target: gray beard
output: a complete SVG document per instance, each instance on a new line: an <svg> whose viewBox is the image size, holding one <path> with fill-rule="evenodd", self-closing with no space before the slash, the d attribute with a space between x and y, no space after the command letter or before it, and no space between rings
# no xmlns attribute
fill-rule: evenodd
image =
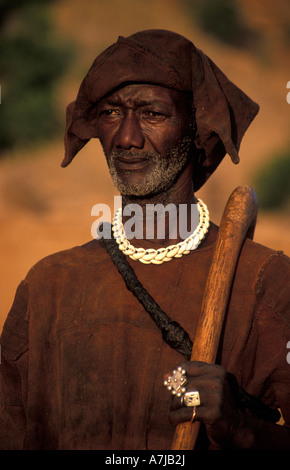
<svg viewBox="0 0 290 470"><path fill-rule="evenodd" d="M109 170L114 184L117 189L123 196L134 197L143 197L154 196L170 189L180 174L186 166L190 156L193 138L187 135L177 144L170 149L166 159L156 152L139 152L117 151L112 151L107 157ZM145 175L141 183L125 183L120 176L115 161L116 158L121 156L142 157L150 159L152 166L152 170L149 175Z"/></svg>

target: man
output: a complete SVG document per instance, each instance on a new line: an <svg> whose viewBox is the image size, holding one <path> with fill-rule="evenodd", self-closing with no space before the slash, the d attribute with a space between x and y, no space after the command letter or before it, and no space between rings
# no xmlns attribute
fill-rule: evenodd
<svg viewBox="0 0 290 470"><path fill-rule="evenodd" d="M45 449L170 449L176 424L183 422L200 420L201 428L196 448L211 449L290 449L290 367L286 359L286 345L290 338L289 291L289 261L287 257L248 240L244 243L235 275L216 364L189 362L190 352L201 308L204 289L218 230L209 220L205 204L195 198L195 193L206 181L228 152L235 164L239 161L238 150L243 134L258 111L258 106L225 77L219 69L187 39L170 31L152 30L121 38L96 59L81 85L76 101L68 107L64 166L68 165L81 148L93 137L100 139L114 183L122 196L123 211L134 204L142 209L131 238L124 228L131 217L116 213L112 237L100 226L106 237L48 257L33 267L19 287L2 333L2 394L1 427L3 448ZM153 237L146 237L146 212L150 203L177 208L177 231L172 231L167 217L162 240L157 233L158 215L150 221ZM185 380L180 394L171 395L164 386L164 377L170 382L173 369ZM181 215L181 207L186 209L186 225L195 231L184 243L180 234L185 222ZM282 411L285 426L276 425L278 408ZM198 207L200 221L196 225L193 208Z"/></svg>

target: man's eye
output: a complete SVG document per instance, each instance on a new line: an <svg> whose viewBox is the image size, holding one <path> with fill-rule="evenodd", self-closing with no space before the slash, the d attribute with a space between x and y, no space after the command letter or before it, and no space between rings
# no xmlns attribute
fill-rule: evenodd
<svg viewBox="0 0 290 470"><path fill-rule="evenodd" d="M154 120L161 120L165 118L164 114L161 113L161 112L149 110L143 112L143 116L145 119Z"/></svg>
<svg viewBox="0 0 290 470"><path fill-rule="evenodd" d="M110 116L115 117L113 116L118 116L119 114L118 110L114 109L106 109L100 112L101 117L102 116Z"/></svg>
<svg viewBox="0 0 290 470"><path fill-rule="evenodd" d="M163 115L159 112L153 111L146 111L144 114L150 117L155 117Z"/></svg>

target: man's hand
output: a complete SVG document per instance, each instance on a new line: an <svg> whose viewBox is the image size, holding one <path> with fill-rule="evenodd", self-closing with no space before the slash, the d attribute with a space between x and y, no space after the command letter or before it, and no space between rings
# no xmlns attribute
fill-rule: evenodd
<svg viewBox="0 0 290 470"><path fill-rule="evenodd" d="M196 411L195 420L201 421L205 424L209 440L214 444L228 447L235 446L234 442L236 433L238 433L243 421L243 416L241 412L237 407L236 401L234 393L235 385L234 379L222 366L209 364L201 362L186 362L179 365L186 371L187 380L186 387L186 391L198 391L200 396L200 405L196 407ZM183 406L180 397L174 397L172 401L172 405L170 413L170 420L174 425L191 420L194 408Z"/></svg>

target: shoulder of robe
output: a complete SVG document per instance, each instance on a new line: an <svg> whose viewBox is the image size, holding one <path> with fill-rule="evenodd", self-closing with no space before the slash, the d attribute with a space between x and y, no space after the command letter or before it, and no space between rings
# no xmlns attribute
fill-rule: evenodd
<svg viewBox="0 0 290 470"><path fill-rule="evenodd" d="M40 260L30 268L26 276L25 281L29 283L41 275L45 275L56 270L66 271L67 270L80 269L88 264L93 260L95 262L101 261L106 254L105 250L99 240L93 240L83 245L77 246L48 255Z"/></svg>

